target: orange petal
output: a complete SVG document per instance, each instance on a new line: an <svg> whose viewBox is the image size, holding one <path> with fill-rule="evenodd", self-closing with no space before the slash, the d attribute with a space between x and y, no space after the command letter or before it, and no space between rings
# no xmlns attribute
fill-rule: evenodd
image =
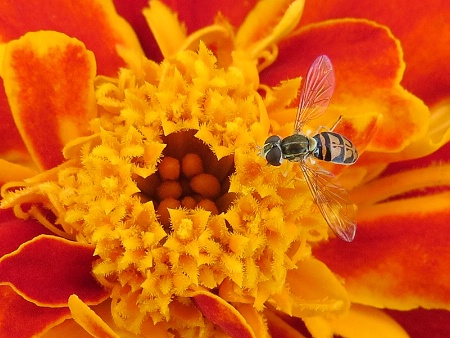
<svg viewBox="0 0 450 338"><path fill-rule="evenodd" d="M70 313L69 309L65 307L61 308L54 308L40 307L32 303L27 301L20 296L9 286L5 285L0 285L0 302L2 306L2 311L0 311L0 337L26 338L38 336L54 326L64 321L65 319L70 318Z"/></svg>
<svg viewBox="0 0 450 338"><path fill-rule="evenodd" d="M89 121L96 113L95 96L93 82L95 75L95 60L93 54L85 49L82 43L61 33L41 31L27 34L18 40L11 41L6 47L2 74L8 99L17 126L24 140L31 155L41 169L49 169L63 162L62 149L68 141L86 133Z"/></svg>
<svg viewBox="0 0 450 338"><path fill-rule="evenodd" d="M450 235L448 228L450 221L450 211L448 204L450 192L382 203L360 208L358 215L358 228L355 240L350 244L335 240L322 244L313 253L336 273L345 279L345 285L353 302L375 306L404 310L420 307L431 308L450 309L450 246Z"/></svg>
<svg viewBox="0 0 450 338"><path fill-rule="evenodd" d="M0 283L10 285L24 298L36 304L44 306L46 305L56 307L67 306L67 301L70 295L75 293L88 304L98 304L108 296L108 292L101 287L94 279L91 273L94 249L92 246L70 241L52 236L41 235L23 244L15 251L2 257L0 261Z"/></svg>
<svg viewBox="0 0 450 338"><path fill-rule="evenodd" d="M16 39L30 31L49 30L61 32L76 38L84 43L88 49L93 51L96 57L99 74L111 76L117 75L118 68L125 65L116 52L116 46L120 45L132 49L140 50L139 43L133 31L127 22L117 14L111 0L67 0L55 2L44 2L37 0L5 0L0 3L0 12L3 18L0 27L0 35L3 41L8 41Z"/></svg>
<svg viewBox="0 0 450 338"><path fill-rule="evenodd" d="M223 329L224 332L232 337L240 338L251 337L256 337L252 329L241 314L231 305L219 297L209 292L201 291L195 291L193 298L196 304L196 305L206 318Z"/></svg>
<svg viewBox="0 0 450 338"><path fill-rule="evenodd" d="M261 73L262 83L277 84L280 80L306 74L307 69L314 58L321 54L327 54L333 62L336 76L336 88L327 113L316 121L318 125L328 125L340 115L348 116L366 114L382 115L383 118L376 133L365 151L388 152L399 151L415 140L424 136L429 118L429 111L421 101L399 86L404 66L400 57L401 53L400 46L387 29L374 23L362 20L342 19L304 27L279 45L279 56L275 63Z"/></svg>
<svg viewBox="0 0 450 338"><path fill-rule="evenodd" d="M332 18L356 17L374 20L389 27L393 33L401 41L407 66L402 84L409 90L424 100L429 104L433 104L450 95L450 77L443 75L450 73L450 49L442 47L450 45L450 5L444 0L410 1L406 0L394 1L384 0L373 2L366 2L342 0L333 0L319 3L313 2L307 2L302 20L302 24L321 21Z"/></svg>

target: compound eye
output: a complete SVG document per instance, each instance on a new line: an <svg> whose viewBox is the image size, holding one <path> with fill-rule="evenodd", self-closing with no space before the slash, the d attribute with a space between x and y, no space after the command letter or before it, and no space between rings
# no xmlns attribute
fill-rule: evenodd
<svg viewBox="0 0 450 338"><path fill-rule="evenodd" d="M270 136L270 137L266 139L265 144L275 144L281 142L281 138L277 135L274 135Z"/></svg>
<svg viewBox="0 0 450 338"><path fill-rule="evenodd" d="M281 149L278 145L274 145L266 154L265 157L268 163L274 166L280 166L282 161L282 154Z"/></svg>

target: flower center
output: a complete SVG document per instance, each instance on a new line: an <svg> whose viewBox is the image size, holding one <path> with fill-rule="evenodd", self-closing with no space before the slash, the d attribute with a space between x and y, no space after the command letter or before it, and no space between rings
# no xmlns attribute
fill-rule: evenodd
<svg viewBox="0 0 450 338"><path fill-rule="evenodd" d="M144 179L139 176L133 177L141 191L138 195L142 202L152 201L155 206L158 219L166 231L170 233L170 220L169 209L183 208L187 210L201 208L215 215L226 211L235 197L234 193L228 192L230 184L229 176L235 171L233 154L218 160L208 146L194 136L196 130L190 130L171 134L163 138L163 142L167 145L163 152L162 159L158 165L157 172Z"/></svg>

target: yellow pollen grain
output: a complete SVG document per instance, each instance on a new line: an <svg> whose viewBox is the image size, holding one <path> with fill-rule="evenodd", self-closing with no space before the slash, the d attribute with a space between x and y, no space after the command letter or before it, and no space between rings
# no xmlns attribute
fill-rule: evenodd
<svg viewBox="0 0 450 338"><path fill-rule="evenodd" d="M188 219L183 219L181 223L182 224L179 224L176 230L176 236L181 239L189 239L191 236L192 238L193 228L193 224L192 220Z"/></svg>

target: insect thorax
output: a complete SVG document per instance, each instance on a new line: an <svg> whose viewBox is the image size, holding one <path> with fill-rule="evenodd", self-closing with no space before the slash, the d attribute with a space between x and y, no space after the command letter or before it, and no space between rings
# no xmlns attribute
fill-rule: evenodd
<svg viewBox="0 0 450 338"><path fill-rule="evenodd" d="M296 161L303 160L314 152L316 148L317 144L315 139L302 134L294 134L285 138L281 142L281 147L284 159L291 161Z"/></svg>

